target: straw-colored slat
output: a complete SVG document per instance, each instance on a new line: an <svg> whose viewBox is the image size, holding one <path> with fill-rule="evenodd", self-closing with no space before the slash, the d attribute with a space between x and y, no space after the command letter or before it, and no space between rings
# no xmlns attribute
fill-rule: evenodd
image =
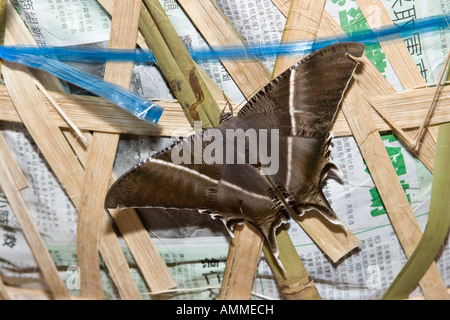
<svg viewBox="0 0 450 320"><path fill-rule="evenodd" d="M3 281L1 277L0 278L0 301L3 300L10 300L11 298Z"/></svg>
<svg viewBox="0 0 450 320"><path fill-rule="evenodd" d="M109 274L114 282L122 299L127 300L137 300L141 298L140 294L132 276L128 265L117 238L109 220L106 214L102 216L100 228L99 250L106 265L107 265ZM88 159L88 154L86 146L79 142L79 138L75 135L73 131L67 129L63 129L63 133L74 150L82 166L85 167ZM92 142L92 134L85 132L84 135L88 142L89 146ZM121 224L115 221L116 225L121 229ZM127 243L132 252L133 245ZM130 217L131 221L134 217Z"/></svg>
<svg viewBox="0 0 450 320"><path fill-rule="evenodd" d="M215 1L209 0L180 0L178 2L186 12L192 22L197 28L210 46L244 46L245 44L242 38L217 5ZM270 73L259 60L255 59L249 60L223 60L222 63L246 98L249 98L267 83L270 77Z"/></svg>
<svg viewBox="0 0 450 320"><path fill-rule="evenodd" d="M272 2L280 11L286 18L288 14L291 2L291 0L272 0Z"/></svg>
<svg viewBox="0 0 450 320"><path fill-rule="evenodd" d="M159 292L173 288L177 285L160 255L149 234L139 218L135 210L131 209L114 209L109 211L118 227L134 258L143 276L151 291L155 292Z"/></svg>
<svg viewBox="0 0 450 320"><path fill-rule="evenodd" d="M67 123L70 128L77 134L82 141L86 144L86 139L80 130L65 113L59 106L44 86L40 82L36 80L35 83L36 85L46 98L53 106Z"/></svg>
<svg viewBox="0 0 450 320"><path fill-rule="evenodd" d="M103 291L101 283L100 270L98 259L98 247L101 218L104 213L104 201L107 191L120 135L100 132L94 132L85 170L85 177L83 184L82 200L79 209L77 232L77 244L78 262L81 272L81 296L91 298L103 298ZM141 0L128 1L118 0L114 3L109 48L131 49L135 48L140 10L141 10ZM105 80L129 88L134 63L107 63L104 76Z"/></svg>
<svg viewBox="0 0 450 320"><path fill-rule="evenodd" d="M153 126L143 121L139 120L102 98L76 95L70 95L52 92L51 93L54 98L81 130L129 134L160 136L180 136L192 134L192 129L180 108L179 103L173 100L161 100L156 102L165 108L163 115L157 126ZM426 114L430 102L434 93L434 88L426 88L417 90L385 95L367 96L381 107L400 128L409 129L418 127L422 121L421 117ZM434 126L450 121L450 87L443 87L435 112L430 121L430 125ZM4 86L0 86L0 120L18 123L22 122ZM334 137L351 136L351 131L343 115L340 111L332 128ZM383 132L391 130L390 126L379 116L375 110L369 110L378 131ZM55 110L51 110L51 103L45 101L53 121L61 128L68 128L68 126ZM219 107L224 108L226 102L219 102ZM237 105L233 104L234 110L238 110Z"/></svg>
<svg viewBox="0 0 450 320"><path fill-rule="evenodd" d="M80 268L80 281L81 287L80 296L84 298L97 299L103 299L104 297L100 273L100 268L98 258L99 243L101 218L104 214L104 200L109 183L109 179L114 161L114 156L108 156L113 152L115 153L117 146L117 140L113 134L96 132L90 147L89 155L85 171L81 200L78 212L77 233L77 250L78 264Z"/></svg>
<svg viewBox="0 0 450 320"><path fill-rule="evenodd" d="M425 81L417 68L400 35L391 36L387 39L378 39L382 48L399 79L405 89L411 89L425 85ZM367 21L371 29L376 29L384 26L388 26L394 24L388 12L383 3L378 0L356 0L357 4Z"/></svg>
<svg viewBox="0 0 450 320"><path fill-rule="evenodd" d="M17 190L21 190L27 188L29 185L20 167L13 156L9 147L5 139L0 132L0 156L3 160L9 171L14 178L14 182Z"/></svg>
<svg viewBox="0 0 450 320"><path fill-rule="evenodd" d="M290 5L290 10L288 11L286 23L281 42L291 42L301 40L306 40L313 41L316 37L317 33L324 10L325 0L317 0L313 1L305 0L293 0ZM272 79L277 76L299 61L303 56L281 56L277 58L272 75Z"/></svg>
<svg viewBox="0 0 450 320"><path fill-rule="evenodd" d="M4 160L0 157L0 187L11 207L11 208L21 227L25 238L40 270L55 299L70 299L69 293L61 278L59 276L58 271L33 220L29 211L20 193L16 188L16 185L14 181L15 176L12 176Z"/></svg>
<svg viewBox="0 0 450 320"><path fill-rule="evenodd" d="M99 231L101 235L98 247L102 257L108 268L108 274L113 280L116 286L120 296L123 300L140 300L141 296L137 286L136 285L125 257L122 251L118 251L117 248L121 248L114 230L108 216L104 214L101 217L100 227ZM110 244L116 244L113 246Z"/></svg>
<svg viewBox="0 0 450 320"><path fill-rule="evenodd" d="M251 296L253 281L256 275L256 266L261 255L263 239L254 226L246 222L236 228L230 247L220 295L220 300L249 300Z"/></svg>
<svg viewBox="0 0 450 320"><path fill-rule="evenodd" d="M407 90L424 87L426 83L399 34L385 39L378 39L383 50L386 56L404 88ZM392 20L384 5L377 0L355 0L371 28L374 29L393 24ZM437 128L429 127L421 134L421 141L425 146L419 149L414 145L411 148L419 157L427 159L424 163L427 167L432 169L434 161L434 155L436 144ZM417 130L410 131L411 139L417 135ZM409 140L405 141L407 145L411 144ZM434 100L432 99L429 104ZM425 118L426 114L422 117Z"/></svg>
<svg viewBox="0 0 450 320"><path fill-rule="evenodd" d="M374 157L371 155L376 147L369 144L371 151L366 150L367 156L362 152L381 197L403 249L408 257L412 254L414 250L421 238L421 233L411 208L402 190L400 184L390 184L383 185L386 181L386 175L394 182L397 178L394 170L385 169L382 173L379 166L370 168L369 162L376 163L382 159L378 156ZM421 75L400 36L384 41L380 39L380 43L400 81L405 89L411 89L425 85L425 81ZM392 24L394 24L383 4L378 1L372 0L356 0L357 3L371 28L373 29ZM419 283L424 295L428 299L441 299L448 298L445 285L435 263L433 263ZM359 121L361 125L364 122L366 126L373 126L363 114ZM372 142L377 143L382 145L381 139L377 135ZM369 134L362 137L367 145L369 139ZM428 133L423 139L431 139L434 137ZM389 189L396 185L396 190ZM389 158L384 155L387 163ZM397 193L393 196L393 191ZM401 208L398 212L396 208ZM349 122L349 115L347 119Z"/></svg>
<svg viewBox="0 0 450 320"><path fill-rule="evenodd" d="M392 225L407 256L411 255L421 238L421 232L416 219L389 157L380 136L374 126L367 108L362 101L362 92L354 82L348 92L342 108L363 156L375 185L376 186L391 221ZM442 298L447 295L446 288L435 263L433 264L425 275L420 284L425 297L429 299L437 299Z"/></svg>
<svg viewBox="0 0 450 320"><path fill-rule="evenodd" d="M110 15L113 11L115 0L97 0L97 1ZM137 44L140 48L144 49L148 49L148 47L143 36L142 36L141 32L138 31L137 40Z"/></svg>
<svg viewBox="0 0 450 320"><path fill-rule="evenodd" d="M412 142L412 149L420 149L420 143L426 133L430 118L434 111L436 106L436 102L439 98L440 93L443 79L446 74L448 70L448 66L450 59L450 52L448 52L438 80L436 84L435 94L434 95L429 108L423 122L416 133ZM432 131L433 136L437 134L435 129L433 133Z"/></svg>
<svg viewBox="0 0 450 320"><path fill-rule="evenodd" d="M22 288L11 286L5 286L5 289L11 300L52 300L52 294L48 291L43 290L39 289L34 289ZM74 300L77 297L73 297Z"/></svg>
<svg viewBox="0 0 450 320"><path fill-rule="evenodd" d="M176 284L150 238L145 228L134 210L118 211L120 210L109 210L112 216L140 267L146 281L151 291L162 291L175 287ZM135 48L136 39L130 35L137 33L141 1L131 1L116 0L111 31L111 37L109 46L112 48ZM120 135L96 132L93 134L93 143L98 142L106 147L106 149L97 151L98 156L96 163L90 163L88 158L87 168L91 166L95 177L92 181L95 185L97 181L104 181L106 187L110 185L111 170L110 169L100 174L98 167L106 167L105 162L109 162L111 166L115 157L116 148ZM118 84L124 87L129 87L133 65L132 63L108 63L105 72L105 80ZM107 188L104 188L102 192L98 196L96 200L97 208L100 210L103 206ZM90 156L94 149L91 146Z"/></svg>
<svg viewBox="0 0 450 320"><path fill-rule="evenodd" d="M77 186L81 184L82 172L79 168L79 163L56 125L45 117L47 110L47 106L43 101L40 94L34 84L33 80L24 67L6 62L4 62L3 74L8 92L21 119L34 139L39 145L41 152L46 155L47 161L58 176L64 177L60 182L72 197L74 202L78 204L79 198L79 191ZM22 86L27 88L26 94L23 94ZM28 108L31 104L34 108Z"/></svg>
<svg viewBox="0 0 450 320"><path fill-rule="evenodd" d="M136 262L149 288L155 288L166 287L167 289L176 286L175 282L172 278L167 268L145 227L141 221L135 210L131 209L117 210L119 209L110 209L109 212L120 232ZM72 131L64 130L65 135L78 157L84 167L87 163L88 153L85 147L78 142L77 138ZM127 284L127 295L120 295L125 299L138 299L137 287ZM110 185L117 179L113 172L110 179ZM92 139L91 134L86 134L89 144ZM117 275L123 278L130 273L121 273ZM133 282L132 278L120 282L124 283ZM104 260L107 257L102 250L102 256ZM107 236L109 232L101 232L102 235ZM105 248L106 242L102 245L102 240L100 246ZM102 226L103 230L106 230L107 226ZM110 270L112 276L116 275ZM133 286L135 290L130 290ZM126 264L121 268L125 268Z"/></svg>
<svg viewBox="0 0 450 320"><path fill-rule="evenodd" d="M66 140L53 120L50 112L55 111L53 107L48 108L48 101L44 102L42 95L34 84L34 79L28 74L27 69L17 65L11 64L9 68L3 68L3 74L10 98L13 102L17 112L44 156L55 174L75 206L78 208L80 201L84 171ZM7 29L11 34L11 38L19 44L32 44L34 40L29 33L19 16L9 2L8 13ZM110 241L111 237L102 237L101 241L107 241L106 245L110 251L114 251L114 257L124 257L117 265L122 265L127 263L117 239ZM103 258L108 268L114 270L118 268L110 263L114 260L110 260ZM133 286L134 282L129 283L116 283L117 287L124 286ZM28 88L24 91L20 88Z"/></svg>

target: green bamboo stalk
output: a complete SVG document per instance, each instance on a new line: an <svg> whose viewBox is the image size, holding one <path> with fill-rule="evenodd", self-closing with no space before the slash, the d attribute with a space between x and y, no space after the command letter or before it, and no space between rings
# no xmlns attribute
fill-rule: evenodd
<svg viewBox="0 0 450 320"><path fill-rule="evenodd" d="M433 173L432 190L429 215L426 228L419 243L405 265L384 294L382 300L389 300L406 299L417 286L424 275L439 253L440 250L450 229L450 164L448 160L450 159L450 123L439 125L438 137L437 141ZM447 81L450 80L450 74L447 74ZM441 82L436 85L440 86Z"/></svg>
<svg viewBox="0 0 450 320"><path fill-rule="evenodd" d="M141 13L140 26L141 31L148 45L154 54L158 64L166 77L175 95L182 105L185 113L189 113L188 120L193 124L192 120L197 121L202 121L203 128L209 128L219 125L220 109L204 81L195 63L178 35L159 2L156 0L144 0ZM181 103L180 99L185 102Z"/></svg>
<svg viewBox="0 0 450 320"><path fill-rule="evenodd" d="M289 236L285 229L280 228L277 232L277 240L279 247L279 260L282 262L284 270L281 269L266 242L263 247L263 252L270 267L276 279L278 285L285 298L289 300L322 300L313 281L310 277Z"/></svg>
<svg viewBox="0 0 450 320"><path fill-rule="evenodd" d="M435 160L430 208L429 216L426 228L418 245L398 275L383 296L384 300L404 299L408 298L410 294L417 286L420 280L423 276L440 251L450 228L450 142L450 122L439 126L438 138L437 142Z"/></svg>
<svg viewBox="0 0 450 320"><path fill-rule="evenodd" d="M196 99L187 81L183 75L174 58L158 29L154 23L150 14L143 5L141 9L141 13L139 23L139 28L147 44L155 56L157 63L164 75L169 85L182 107L188 121L193 125L195 120L200 120L195 117L193 117L190 111L190 106L195 103Z"/></svg>

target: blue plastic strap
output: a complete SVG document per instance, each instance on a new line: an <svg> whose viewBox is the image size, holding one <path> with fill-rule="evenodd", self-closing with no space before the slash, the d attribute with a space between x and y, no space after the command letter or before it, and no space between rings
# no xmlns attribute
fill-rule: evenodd
<svg viewBox="0 0 450 320"><path fill-rule="evenodd" d="M380 40L386 41L399 35L404 36L409 36L418 32L425 33L441 30L447 31L449 27L447 20L450 16L440 15L415 20L414 27L400 27L396 25L392 25L372 30L359 31L346 34L323 38L316 38L313 43L310 41L300 41L276 44L263 44L244 46L217 47L204 49L194 48L189 51L193 59L199 62L203 61L223 59L240 59L270 57L282 55L303 55L337 42L352 41L361 42L367 45L376 43ZM109 61L132 61L136 63L151 63L155 62L154 55L148 51L142 50L98 49L70 47L30 47L20 46L10 47L0 47L0 57L7 55L31 55L44 56L51 59L66 61L72 61L90 63L103 63Z"/></svg>
<svg viewBox="0 0 450 320"><path fill-rule="evenodd" d="M103 80L95 76L57 60L46 58L42 56L30 55L18 55L7 54L2 56L2 58L9 61L22 64L28 67L35 68L51 73L62 79L104 98L127 111L138 118L149 122L156 125L163 112L163 108L133 92L115 84Z"/></svg>
<svg viewBox="0 0 450 320"><path fill-rule="evenodd" d="M29 67L41 69L84 89L104 98L119 106L140 119L156 124L161 116L163 109L159 106L130 91L66 64L60 61L75 61L88 63L114 61L132 61L136 63L151 63L155 61L154 56L150 52L141 50L93 49L70 47L31 47L19 46L11 47L5 46L0 48L0 57L7 60L23 64ZM372 30L353 32L346 35L317 39L313 41L302 41L278 44L261 44L243 47L220 47L190 50L191 57L197 61L203 61L223 59L242 59L268 57L283 55L304 55L334 43L348 41L364 42L366 45L376 43L380 40L386 41L399 35L406 36L419 32L426 33L441 30L447 31L449 27L447 16L442 15L424 18L416 21L412 28L404 28L394 25Z"/></svg>

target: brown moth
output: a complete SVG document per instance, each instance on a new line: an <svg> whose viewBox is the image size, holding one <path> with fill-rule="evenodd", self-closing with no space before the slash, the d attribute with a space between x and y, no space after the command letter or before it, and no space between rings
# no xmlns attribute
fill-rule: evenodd
<svg viewBox="0 0 450 320"><path fill-rule="evenodd" d="M351 56L362 57L364 44L349 42L332 45L318 51L305 58L278 76L250 99L237 115L224 120L218 127L201 132L179 142L159 152L130 170L117 180L110 189L105 202L107 208L124 207L154 207L172 209L194 209L222 220L230 233L235 223L241 223L246 220L255 226L269 244L274 255L279 256L275 233L278 226L289 221L290 215L302 215L313 208L333 223L341 224L320 189L329 169L337 169L330 159L331 127L340 104L357 66ZM267 160L269 154L278 154L276 166L269 166ZM227 135L230 131L241 135Z"/></svg>

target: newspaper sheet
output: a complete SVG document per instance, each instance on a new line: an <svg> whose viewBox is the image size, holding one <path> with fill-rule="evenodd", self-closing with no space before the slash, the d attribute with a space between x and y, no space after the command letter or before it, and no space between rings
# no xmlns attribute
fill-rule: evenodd
<svg viewBox="0 0 450 320"><path fill-rule="evenodd" d="M378 299L401 269L406 259L353 137L334 138L332 157L342 173L342 179L329 178L324 189L325 194L334 210L361 242L361 247L337 264L332 264L300 227L294 222L290 223L289 234L308 271L314 280L323 299ZM142 211L142 216L159 250L180 288L204 288L194 291L173 293L160 296L151 296L130 253L122 241L123 248L143 297L150 299L217 299L222 280L230 238L219 223L206 216L176 213ZM79 283L76 255L76 211L23 126L0 122L2 132L14 153L30 184L30 188L23 191L23 195L50 252L61 272L61 276L72 294L78 295ZM105 41L108 37L110 22L109 17L94 0L53 0L29 1L13 0L16 6L38 42L42 45L78 45ZM34 260L13 214L5 198L0 195L0 272L6 284L39 288L43 287ZM279 41L286 20L270 0L217 0L218 5L248 43L255 44ZM387 150L422 230L426 227L430 197L432 176L422 163L409 153L393 135L387 134L382 137ZM449 35L444 31L431 34L417 33L403 40L427 83L434 84L441 70L448 49ZM171 142L170 138L124 136L119 145L115 167L118 175ZM396 25L411 26L422 17L445 13L450 9L450 1L413 1L383 0ZM173 97L159 71L153 66L136 65L131 88L149 98L168 98ZM354 0L329 0L325 8L347 32L361 30L368 27ZM191 47L206 47L206 43L174 0L160 0L186 46ZM220 62L200 64L233 101L240 102L245 99ZM262 256L253 290L255 294L275 299L281 298L272 273ZM366 55L398 91L403 90L379 44L366 48ZM447 242L438 260L438 265L447 286L450 286L450 248ZM104 267L102 273L107 299L119 299L118 292ZM269 58L262 61L270 71L273 66L274 60ZM420 294L419 288L412 295Z"/></svg>

